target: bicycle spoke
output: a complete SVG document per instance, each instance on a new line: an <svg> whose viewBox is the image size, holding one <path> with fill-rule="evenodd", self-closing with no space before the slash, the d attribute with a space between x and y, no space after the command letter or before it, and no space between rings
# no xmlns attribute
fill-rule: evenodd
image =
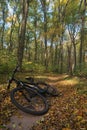
<svg viewBox="0 0 87 130"><path fill-rule="evenodd" d="M20 109L26 112L32 113L33 114L40 115L46 113L48 110L48 106L46 101L45 98L40 95L40 94L33 90L29 89L27 90L23 88L15 88L11 94L11 99L14 104ZM28 91L29 90L31 91Z"/></svg>

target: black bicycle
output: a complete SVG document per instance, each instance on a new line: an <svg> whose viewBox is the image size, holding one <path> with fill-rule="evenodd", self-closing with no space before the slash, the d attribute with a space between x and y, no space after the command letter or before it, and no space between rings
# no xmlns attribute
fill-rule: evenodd
<svg viewBox="0 0 87 130"><path fill-rule="evenodd" d="M21 110L27 113L33 114L36 115L41 115L46 113L49 109L48 103L45 97L43 97L40 93L42 92L43 94L46 90L47 89L43 89L43 90L36 86L31 84L31 85L26 82L19 80L15 78L15 74L18 70L18 65L13 72L10 80L9 81L9 85L8 83L7 89L10 89L10 86L13 81L16 83L16 88L12 89L12 91L10 93L11 100L14 105Z"/></svg>
<svg viewBox="0 0 87 130"><path fill-rule="evenodd" d="M28 83L26 84L33 85L34 89L36 86L37 91L42 94L43 94L44 97L44 95L49 96L56 96L60 95L59 91L54 87L46 83L41 81L36 82L35 83L34 78L30 77L26 77L28 78L24 78L29 82L25 82Z"/></svg>

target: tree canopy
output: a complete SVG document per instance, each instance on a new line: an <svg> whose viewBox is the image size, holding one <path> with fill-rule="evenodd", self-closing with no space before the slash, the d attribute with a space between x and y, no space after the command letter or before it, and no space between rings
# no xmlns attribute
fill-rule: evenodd
<svg viewBox="0 0 87 130"><path fill-rule="evenodd" d="M22 66L23 62L30 62L41 64L45 66L46 70L51 69L52 71L56 71L60 73L67 72L71 74L77 71L77 67L80 72L83 69L86 63L86 50L87 46L86 43L87 27L86 29L87 23L87 4L86 0L37 0L31 1L23 0L17 1L19 0L10 1L12 0L7 0L3 1L1 0L0 5L0 32L1 30L0 37L0 46L1 54L6 56L13 57L14 57L14 61L20 65L20 69ZM1 61L2 63L2 58Z"/></svg>

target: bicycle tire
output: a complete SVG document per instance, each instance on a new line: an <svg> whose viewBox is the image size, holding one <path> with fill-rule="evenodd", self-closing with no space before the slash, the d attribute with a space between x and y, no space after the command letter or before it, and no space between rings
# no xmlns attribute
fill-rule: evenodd
<svg viewBox="0 0 87 130"><path fill-rule="evenodd" d="M29 113L35 115L42 115L46 113L47 113L48 109L49 109L48 104L45 98L37 92L33 90L30 88L26 88L26 89L23 87L17 87L19 88L15 88L11 91L11 95L10 95L12 103L18 108L24 112ZM22 94L25 93L25 96ZM19 96L18 98L18 94L19 92ZM42 107L43 104L43 109ZM26 99L25 97L26 95ZM19 101L20 99L20 103ZM37 108L34 108L35 107Z"/></svg>
<svg viewBox="0 0 87 130"><path fill-rule="evenodd" d="M45 93L47 91L48 87L46 83L40 81L36 83L36 85L38 88L40 93Z"/></svg>
<svg viewBox="0 0 87 130"><path fill-rule="evenodd" d="M50 85L46 85L48 86L47 91L48 94L52 96L58 96L59 95L59 91L54 87Z"/></svg>
<svg viewBox="0 0 87 130"><path fill-rule="evenodd" d="M51 96L58 96L59 94L58 90L54 87L46 83L42 82L38 82L37 85L37 87L38 85L41 90L40 85L43 85L44 87L43 91L44 90L45 91L43 92Z"/></svg>

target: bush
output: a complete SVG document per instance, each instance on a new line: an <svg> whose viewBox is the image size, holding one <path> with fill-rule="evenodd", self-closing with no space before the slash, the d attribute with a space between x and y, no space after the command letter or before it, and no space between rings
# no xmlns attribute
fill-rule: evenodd
<svg viewBox="0 0 87 130"><path fill-rule="evenodd" d="M9 72L9 69L8 64L0 64L0 74L4 74Z"/></svg>
<svg viewBox="0 0 87 130"><path fill-rule="evenodd" d="M37 73L41 72L40 73L45 71L45 67L40 64L31 62L23 62L23 66L22 66L24 70L30 72L28 71L39 72Z"/></svg>
<svg viewBox="0 0 87 130"><path fill-rule="evenodd" d="M79 65L76 66L75 75L82 76L87 76L87 63L81 63L83 64Z"/></svg>
<svg viewBox="0 0 87 130"><path fill-rule="evenodd" d="M1 52L0 53L0 74L9 73L11 71L13 71L11 70L15 67L16 63L16 59L15 55L9 54L4 50Z"/></svg>

